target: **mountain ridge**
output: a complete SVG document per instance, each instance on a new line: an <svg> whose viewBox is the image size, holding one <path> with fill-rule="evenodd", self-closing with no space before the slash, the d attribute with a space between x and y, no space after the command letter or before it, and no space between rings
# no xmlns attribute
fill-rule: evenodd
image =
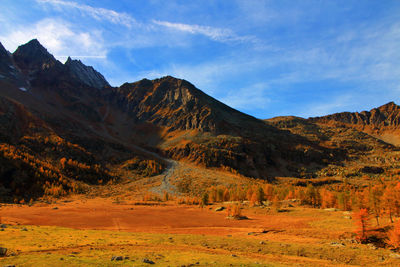
<svg viewBox="0 0 400 267"><path fill-rule="evenodd" d="M383 155L397 149L371 135L349 127L335 128L322 121L316 121L291 117L277 118L263 121L234 109L206 94L187 81L168 76L152 80L146 79L112 88L101 74L81 62L70 59L64 64L55 59L36 39L20 47L8 57L0 57L0 66L13 65L20 75L12 80L0 77L0 100L5 105L0 111L0 120L5 124L0 130L0 183L10 195L21 195L17 187L21 186L36 196L45 193L49 184L62 190L73 190L77 185L88 186L105 181L125 179L129 177L146 177L158 174L173 160L192 163L203 168L212 168L247 177L275 181L276 177L300 177L309 179L327 173L341 171L356 158L366 159L364 164L369 164L375 151ZM29 83L29 90L23 90L19 87L22 82ZM11 183L19 175L25 178L19 183ZM389 114L393 110L388 107L379 112ZM69 180L73 187L63 184L62 180ZM20 160L10 165L14 156ZM199 177L193 177L193 187ZM33 164L35 158L40 161ZM28 177L22 173L30 173Z"/></svg>
<svg viewBox="0 0 400 267"><path fill-rule="evenodd" d="M311 121L320 122L324 122L333 121L356 125L363 125L361 126L369 125L378 127L381 126L400 126L400 107L392 101L379 107L371 109L370 111L352 112L342 112L324 116L318 117L310 118Z"/></svg>
<svg viewBox="0 0 400 267"><path fill-rule="evenodd" d="M400 145L400 107L392 101L379 107L371 109L370 111L352 112L344 112L308 119L312 122L323 124L338 125L342 124L354 128L378 138L384 141L397 146Z"/></svg>

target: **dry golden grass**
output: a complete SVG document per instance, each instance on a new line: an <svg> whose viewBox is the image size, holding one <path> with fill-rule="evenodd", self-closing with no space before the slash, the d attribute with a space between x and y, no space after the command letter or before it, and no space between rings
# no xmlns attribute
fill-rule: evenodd
<svg viewBox="0 0 400 267"><path fill-rule="evenodd" d="M113 199L91 199L82 201L62 202L53 205L37 204L31 207L14 205L3 206L0 212L4 223L11 224L0 233L0 247L8 247L8 256L0 259L0 265L13 264L17 266L147 266L142 262L144 258L152 260L159 266L179 266L183 265L214 266L335 266L346 265L369 266L398 266L400 260L391 257L392 251L380 248L372 249L367 245L354 243L352 235L355 227L351 219L345 218L342 211L330 211L299 207L286 208L284 212L277 212L264 207L251 207L244 205L241 213L250 220L226 220L226 211L216 212L215 208L221 205L227 207L230 203L223 203L217 206L206 206L202 208L191 206L178 206L172 202L165 202L166 206L138 206L128 201L116 203ZM130 257L121 261L111 261L112 256Z"/></svg>

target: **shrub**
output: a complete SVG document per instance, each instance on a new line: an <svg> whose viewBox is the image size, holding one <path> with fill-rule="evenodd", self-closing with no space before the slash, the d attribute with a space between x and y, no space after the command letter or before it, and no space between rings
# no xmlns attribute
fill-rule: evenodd
<svg viewBox="0 0 400 267"><path fill-rule="evenodd" d="M227 216L233 218L237 219L241 219L243 217L241 212L241 208L240 204L234 204L236 205L232 205L228 206L227 211Z"/></svg>

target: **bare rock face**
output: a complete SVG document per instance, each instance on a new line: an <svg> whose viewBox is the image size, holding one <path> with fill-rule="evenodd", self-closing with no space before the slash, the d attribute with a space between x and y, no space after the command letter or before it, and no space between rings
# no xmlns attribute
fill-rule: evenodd
<svg viewBox="0 0 400 267"><path fill-rule="evenodd" d="M62 64L54 58L54 56L49 53L46 48L41 45L37 39L34 39L26 44L19 46L17 50L13 53L13 57L15 62L21 70L27 74L31 74L33 72L44 71L44 70L56 67L61 68Z"/></svg>
<svg viewBox="0 0 400 267"><path fill-rule="evenodd" d="M136 116L139 121L147 121L162 126L172 127L169 130L186 130L195 129L204 132L222 133L239 132L248 129L248 125L263 127L267 127L265 124L251 116L245 114L235 110L202 92L193 85L187 81L168 76L159 79L151 80L144 79L138 82L132 83L126 83L115 90L115 94L118 104Z"/></svg>
<svg viewBox="0 0 400 267"><path fill-rule="evenodd" d="M110 86L108 82L106 80L103 75L96 71L93 67L84 65L80 60L72 60L69 56L66 62L65 66L71 74L73 76L79 80L83 83L89 86L100 89L104 87L108 87Z"/></svg>

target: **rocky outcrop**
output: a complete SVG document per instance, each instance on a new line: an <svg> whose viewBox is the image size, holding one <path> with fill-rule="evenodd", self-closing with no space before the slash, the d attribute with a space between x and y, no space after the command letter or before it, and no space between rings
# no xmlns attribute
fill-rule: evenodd
<svg viewBox="0 0 400 267"><path fill-rule="evenodd" d="M73 76L80 81L85 84L92 87L100 89L107 86L109 87L110 86L108 82L106 80L103 75L96 71L93 67L84 65L80 60L72 60L69 56L66 62L65 66L71 74Z"/></svg>

